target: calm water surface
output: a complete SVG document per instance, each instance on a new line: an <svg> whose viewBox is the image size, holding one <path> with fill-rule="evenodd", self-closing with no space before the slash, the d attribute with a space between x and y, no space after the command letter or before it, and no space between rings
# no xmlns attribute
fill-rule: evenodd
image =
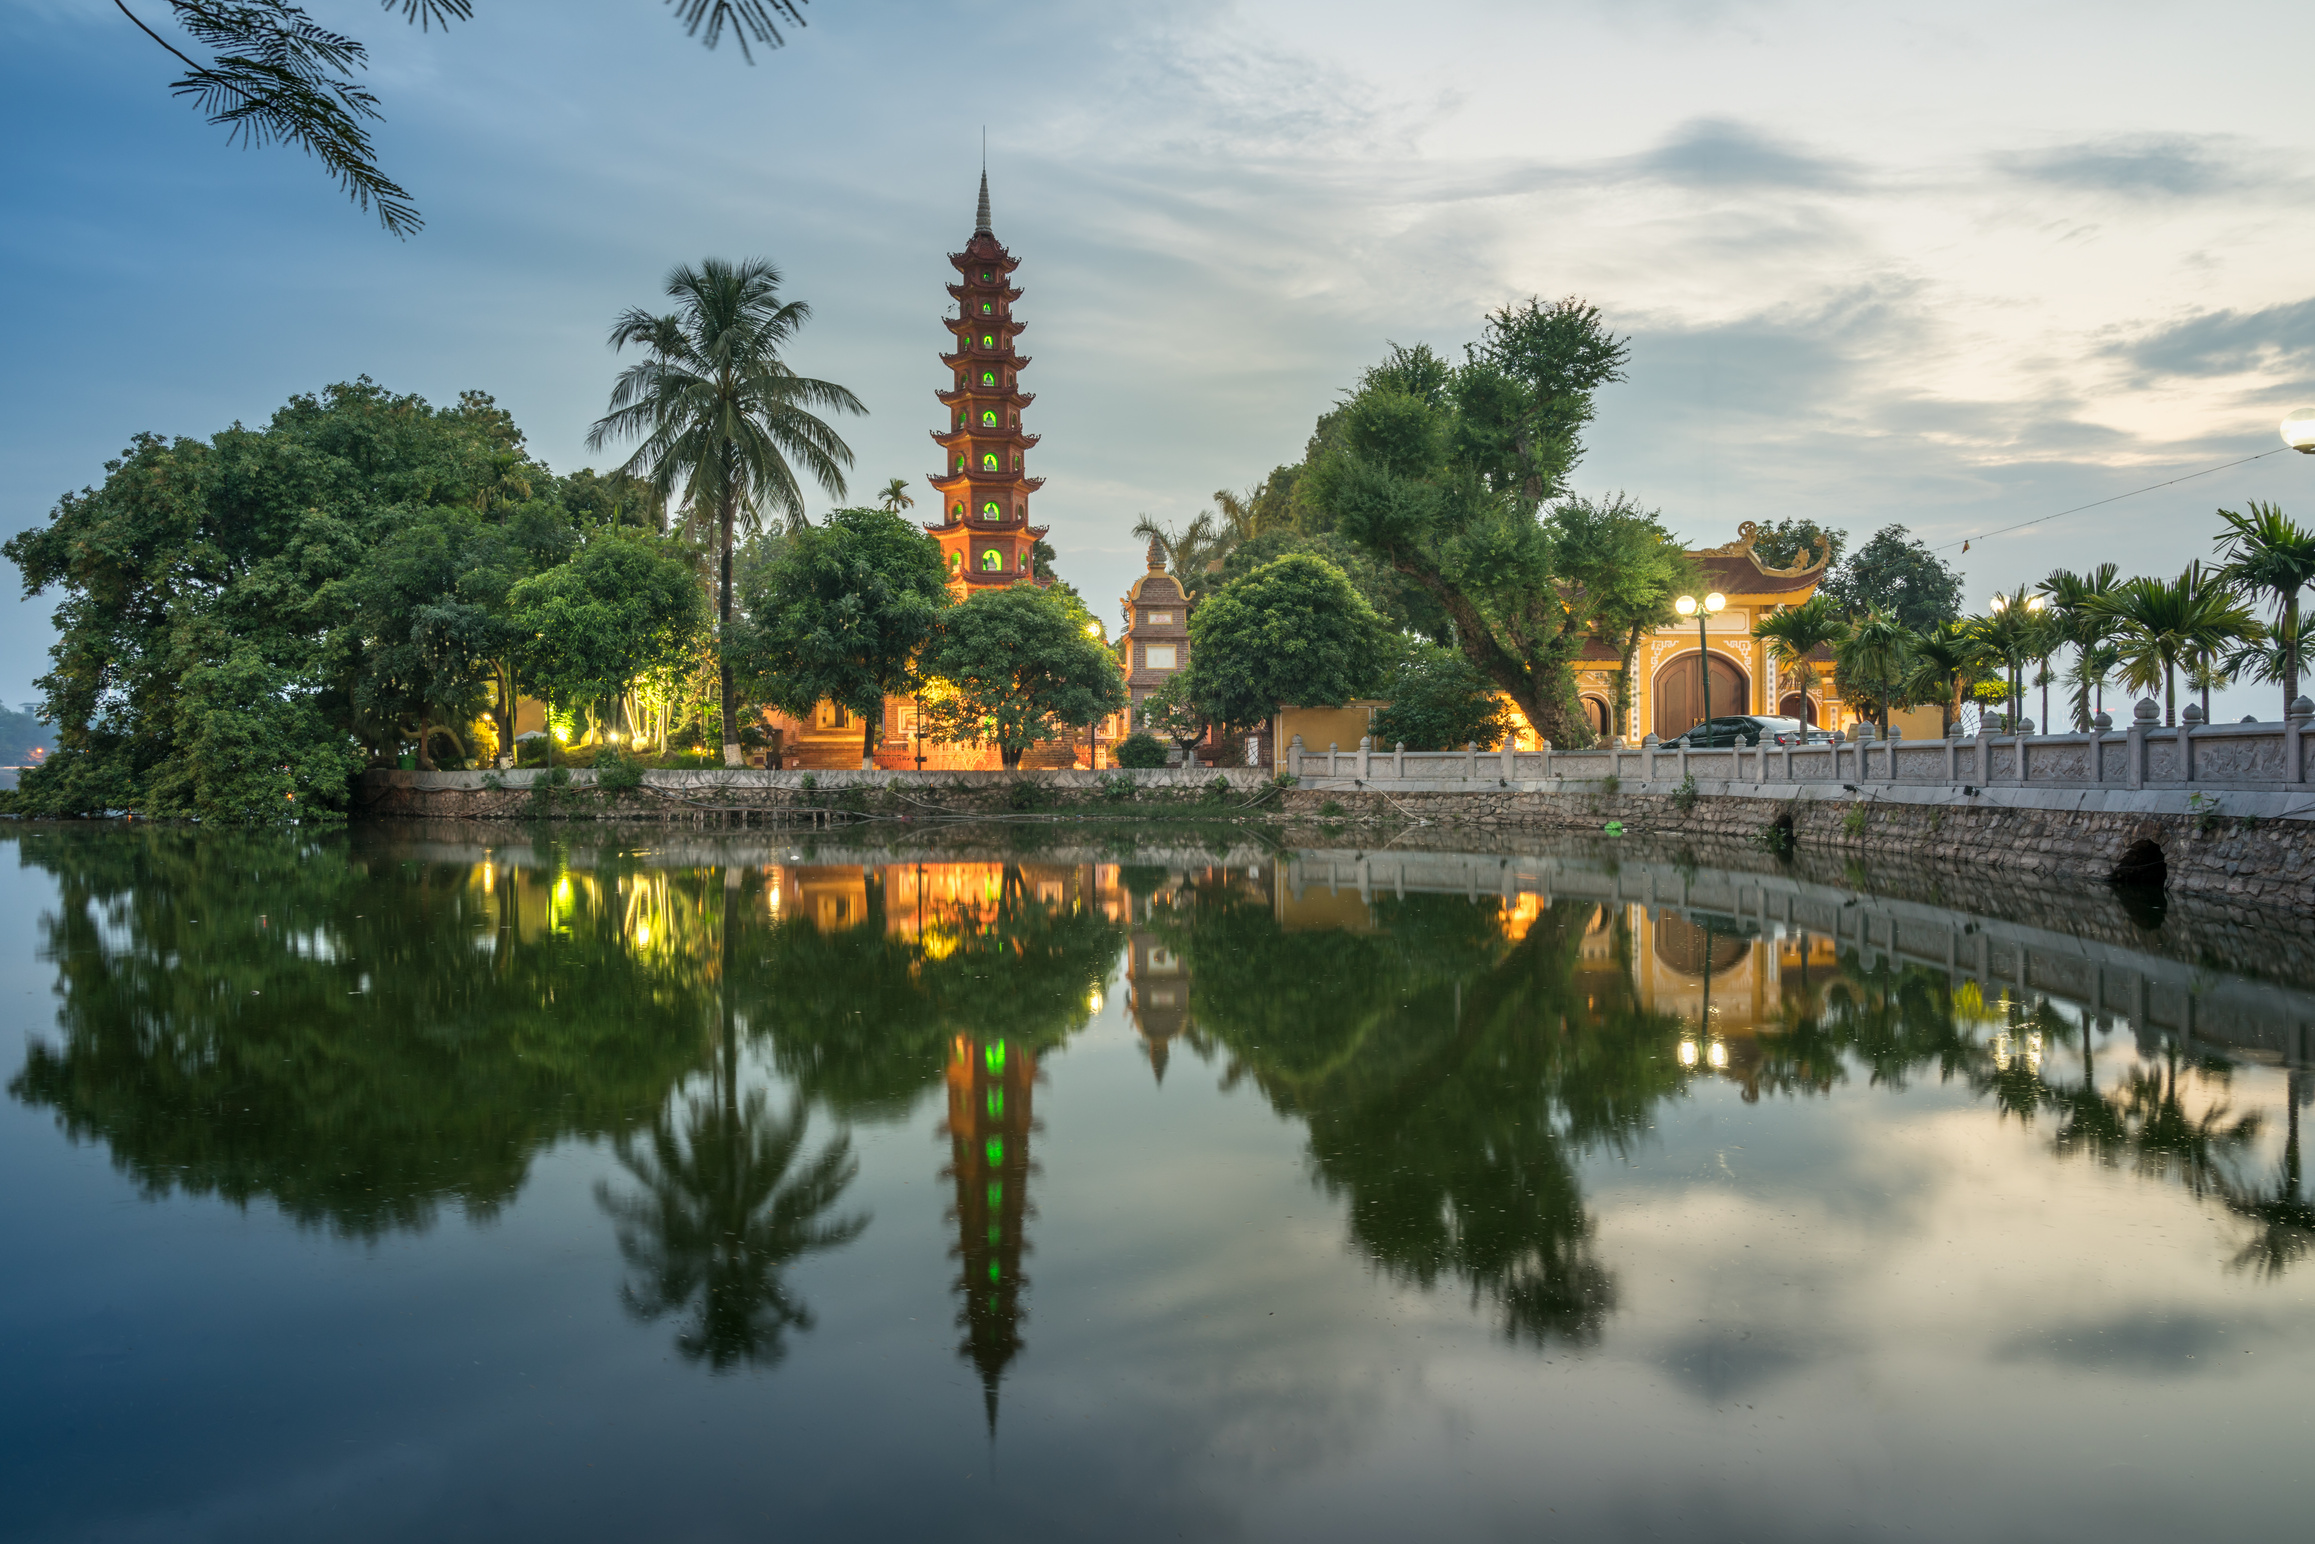
<svg viewBox="0 0 2315 1544"><path fill-rule="evenodd" d="M2315 1227L2298 1154L2315 992L2094 898L1976 917L1845 884L1541 850L1521 857L1223 850L852 852L765 840L551 844L375 830L327 840L97 830L12 836L0 864L0 993L20 1030L0 1044L0 1537L17 1540L1868 1538L2168 1540L2211 1533L2301 1537L2315 1499Z"/></svg>

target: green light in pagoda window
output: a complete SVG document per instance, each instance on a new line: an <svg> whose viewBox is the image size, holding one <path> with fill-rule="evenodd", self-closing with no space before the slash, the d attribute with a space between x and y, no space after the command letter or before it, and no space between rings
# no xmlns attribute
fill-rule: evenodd
<svg viewBox="0 0 2315 1544"><path fill-rule="evenodd" d="M983 470L992 472L1000 470L999 458L994 452L984 454L982 460Z"/></svg>
<svg viewBox="0 0 2315 1544"><path fill-rule="evenodd" d="M953 518L960 521L966 517L966 507L961 501L952 505L952 514Z"/></svg>
<svg viewBox="0 0 2315 1544"><path fill-rule="evenodd" d="M993 1088L987 1092L986 1109L990 1119L1001 1119L1004 1111L1004 1094L1002 1088Z"/></svg>
<svg viewBox="0 0 2315 1544"><path fill-rule="evenodd" d="M982 415L981 422L984 427L997 427L998 423L997 416L994 410L985 410Z"/></svg>
<svg viewBox="0 0 2315 1544"><path fill-rule="evenodd" d="M983 371L981 377L981 384L988 386L993 386L996 382L996 378L993 372L989 371Z"/></svg>
<svg viewBox="0 0 2315 1544"><path fill-rule="evenodd" d="M986 1140L984 1152L987 1163L993 1167L1000 1167L1004 1160L1004 1146L1001 1137L991 1136Z"/></svg>
<svg viewBox="0 0 2315 1544"><path fill-rule="evenodd" d="M961 574L963 562L963 553L953 551L950 555L950 569L953 574Z"/></svg>
<svg viewBox="0 0 2315 1544"><path fill-rule="evenodd" d="M981 346L984 348L990 348L995 346L995 341L992 335L987 334L983 334L981 338Z"/></svg>
<svg viewBox="0 0 2315 1544"><path fill-rule="evenodd" d="M982 283L991 282L992 278L992 273L987 270L983 270L980 276Z"/></svg>
<svg viewBox="0 0 2315 1544"><path fill-rule="evenodd" d="M1002 1242L1002 1228L1001 1223L993 1222L989 1225L987 1232L988 1243L993 1247L1000 1246Z"/></svg>
<svg viewBox="0 0 2315 1544"><path fill-rule="evenodd" d="M988 1278L993 1283L1001 1282L1002 1277L1001 1263L996 1260L991 1260L988 1267Z"/></svg>
<svg viewBox="0 0 2315 1544"><path fill-rule="evenodd" d="M966 470L965 458L961 454L956 457L955 466L955 471L961 473Z"/></svg>
<svg viewBox="0 0 2315 1544"><path fill-rule="evenodd" d="M983 553L982 569L986 572L1002 572L1002 555L995 549L988 549Z"/></svg>
<svg viewBox="0 0 2315 1544"><path fill-rule="evenodd" d="M994 1075L1002 1075L1006 1061L1006 1042L1000 1039L986 1048L984 1052L984 1063L988 1072Z"/></svg>
<svg viewBox="0 0 2315 1544"><path fill-rule="evenodd" d="M1000 506L994 501L989 501L984 504L982 511L983 519L990 521L995 521L1001 518Z"/></svg>
<svg viewBox="0 0 2315 1544"><path fill-rule="evenodd" d="M985 1198L987 1209L994 1213L1002 1209L1004 1188L1001 1180L991 1180L986 1187Z"/></svg>
<svg viewBox="0 0 2315 1544"><path fill-rule="evenodd" d="M990 302L984 301L981 305L981 312L984 316L993 314L993 307Z"/></svg>

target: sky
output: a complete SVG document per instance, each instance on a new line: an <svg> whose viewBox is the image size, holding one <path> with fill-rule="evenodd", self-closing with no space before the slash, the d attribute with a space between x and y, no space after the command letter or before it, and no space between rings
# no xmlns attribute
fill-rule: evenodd
<svg viewBox="0 0 2315 1544"><path fill-rule="evenodd" d="M2277 421L2315 393L2315 122L2303 108L2315 10L2282 4L1976 3L1921 8L1770 0L1432 0L1421 7L1338 0L1138 7L1050 0L814 0L783 50L708 52L651 0L476 0L473 22L422 33L367 0L307 0L315 18L370 43L383 166L416 196L427 226L397 242L288 149L235 150L166 89L178 66L105 0L16 0L0 12L0 281L18 300L0 392L0 532L34 525L141 431L199 436L268 418L289 396L362 375L438 401L489 390L557 470L608 462L582 445L620 363L604 339L621 309L661 304L666 270L709 255L769 257L814 312L792 362L856 390L854 501L905 475L928 512L950 253L969 239L985 127L995 231L1019 259L1038 521L1050 525L1062 572L1106 618L1141 564L1136 515L1178 523L1300 454L1313 422L1392 342L1460 351L1492 309L1529 296L1582 295L1631 341L1630 379L1603 392L1574 491L1630 493L1695 545L1733 540L1739 523L1801 515L1864 537L1899 522L1961 567L1969 607L2062 565L2170 573L2211 552L2217 509L2261 498L2315 518L2315 459L2280 450ZM25 601L0 600L0 701L33 697L56 597ZM2059 511L2272 450L2249 464L2060 519ZM2275 712L2263 688L2228 693L2220 716ZM130 5L166 33L160 0Z"/></svg>

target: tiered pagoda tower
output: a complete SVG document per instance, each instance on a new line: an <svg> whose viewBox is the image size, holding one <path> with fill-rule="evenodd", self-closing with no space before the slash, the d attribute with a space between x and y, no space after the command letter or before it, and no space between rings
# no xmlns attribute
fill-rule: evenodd
<svg viewBox="0 0 2315 1544"><path fill-rule="evenodd" d="M1025 455L1038 439L1023 432L1020 415L1034 397L1018 391L1018 373L1031 361L1014 353L1014 340L1025 326L1013 316L1021 292L1009 282L1018 262L992 234L986 170L981 177L976 231L964 251L948 255L962 282L948 286L960 313L943 321L955 336L956 352L941 355L952 387L937 394L948 414L948 426L932 434L943 453L943 470L929 479L940 495L944 520L925 527L940 545L952 584L961 596L981 587L999 587L1034 577L1033 547L1047 528L1028 525L1028 497L1043 481L1026 475Z"/></svg>
<svg viewBox="0 0 2315 1544"><path fill-rule="evenodd" d="M979 1371L990 1434L996 1431L1000 1382L1011 1361L1024 1349L1021 1260L1026 1248L1023 1232L1029 1210L1026 1192L1031 1168L1028 1151L1038 1061L1032 1049L1003 1037L952 1036L946 1073L951 1161L947 1174L954 1179L960 1273L951 1286L964 1299L956 1321L966 1334L958 1349Z"/></svg>

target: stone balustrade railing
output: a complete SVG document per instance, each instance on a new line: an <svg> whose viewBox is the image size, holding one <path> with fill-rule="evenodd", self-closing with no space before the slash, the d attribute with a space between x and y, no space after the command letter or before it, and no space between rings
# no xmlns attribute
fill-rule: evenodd
<svg viewBox="0 0 2315 1544"><path fill-rule="evenodd" d="M1377 749L1367 738L1354 750L1311 751L1296 737L1287 752L1284 770L1305 781L1354 780L1361 783L1490 786L1548 783L1678 783L1689 777L1730 785L1826 784L2097 789L2195 789L2275 793L2310 788L2309 757L2315 750L2315 701L2300 696L2283 723L2204 724L2192 705L2179 728L2162 727L2157 703L2141 700L2127 729L2115 731L2102 713L2087 733L1992 735L1913 741L1878 737L1869 725L1813 743L1695 750L1656 740L1575 751L1502 749L1435 752Z"/></svg>

